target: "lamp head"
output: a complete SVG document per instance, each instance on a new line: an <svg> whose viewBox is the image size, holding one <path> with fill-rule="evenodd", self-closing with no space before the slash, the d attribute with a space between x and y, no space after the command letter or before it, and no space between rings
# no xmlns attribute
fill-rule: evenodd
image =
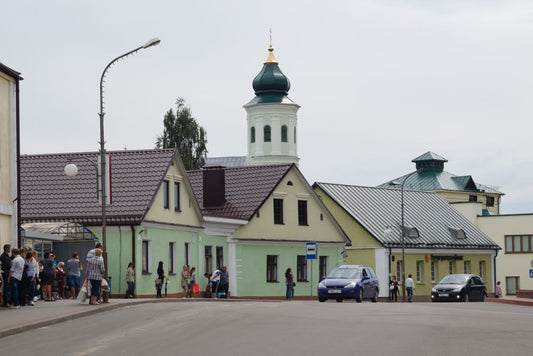
<svg viewBox="0 0 533 356"><path fill-rule="evenodd" d="M64 172L67 176L72 177L77 175L78 173L78 167L73 163L68 163L64 168Z"/></svg>
<svg viewBox="0 0 533 356"><path fill-rule="evenodd" d="M161 41L159 38L153 38L142 46L143 49L145 49L149 47L158 45Z"/></svg>

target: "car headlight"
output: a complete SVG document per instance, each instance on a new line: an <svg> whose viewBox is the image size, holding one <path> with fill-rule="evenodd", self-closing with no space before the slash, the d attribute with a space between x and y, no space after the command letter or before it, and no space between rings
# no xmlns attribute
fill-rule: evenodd
<svg viewBox="0 0 533 356"><path fill-rule="evenodd" d="M350 282L349 284L345 285L344 289L345 288L354 288L356 286L356 282Z"/></svg>
<svg viewBox="0 0 533 356"><path fill-rule="evenodd" d="M460 292L461 291L463 287L461 286L456 287L453 291L456 292Z"/></svg>
<svg viewBox="0 0 533 356"><path fill-rule="evenodd" d="M318 285L318 288L327 288L325 284L322 282L321 281Z"/></svg>
<svg viewBox="0 0 533 356"><path fill-rule="evenodd" d="M437 291L437 290L434 286L431 291L434 293L438 292Z"/></svg>

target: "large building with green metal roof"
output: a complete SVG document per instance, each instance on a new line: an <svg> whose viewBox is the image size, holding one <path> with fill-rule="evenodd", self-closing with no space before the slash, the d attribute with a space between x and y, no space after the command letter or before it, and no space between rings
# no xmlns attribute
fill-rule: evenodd
<svg viewBox="0 0 533 356"><path fill-rule="evenodd" d="M471 175L458 176L444 170L444 164L449 161L441 156L429 151L412 160L416 167L416 171L388 181L378 186L384 188L401 189L402 185L404 190L430 191L438 194L445 200L450 203L475 202L481 202L483 206L483 215L499 214L501 198L504 194L495 188L474 181Z"/></svg>

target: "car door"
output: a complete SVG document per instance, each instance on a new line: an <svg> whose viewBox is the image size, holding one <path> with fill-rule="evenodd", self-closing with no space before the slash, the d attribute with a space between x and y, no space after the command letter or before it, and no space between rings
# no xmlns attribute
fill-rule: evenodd
<svg viewBox="0 0 533 356"><path fill-rule="evenodd" d="M368 269L363 267L362 272L362 277L361 284L363 289L363 293L362 297L365 298L372 296L372 280L371 275Z"/></svg>
<svg viewBox="0 0 533 356"><path fill-rule="evenodd" d="M481 298L480 291L480 287L477 283L475 279L475 277L471 277L468 282L467 288L470 290L470 299L473 300L478 300Z"/></svg>
<svg viewBox="0 0 533 356"><path fill-rule="evenodd" d="M484 284L481 279L476 276L475 276L471 279L473 279L473 287L475 290L476 300L482 300L484 295Z"/></svg>

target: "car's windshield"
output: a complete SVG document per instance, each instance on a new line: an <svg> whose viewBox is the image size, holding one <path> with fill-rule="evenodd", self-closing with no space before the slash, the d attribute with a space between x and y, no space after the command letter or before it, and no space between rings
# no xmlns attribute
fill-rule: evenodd
<svg viewBox="0 0 533 356"><path fill-rule="evenodd" d="M441 284L462 284L466 282L467 276L463 275L447 275L438 283Z"/></svg>
<svg viewBox="0 0 533 356"><path fill-rule="evenodd" d="M332 279L359 279L361 274L361 273L360 269L354 268L335 268L328 274L327 278Z"/></svg>

